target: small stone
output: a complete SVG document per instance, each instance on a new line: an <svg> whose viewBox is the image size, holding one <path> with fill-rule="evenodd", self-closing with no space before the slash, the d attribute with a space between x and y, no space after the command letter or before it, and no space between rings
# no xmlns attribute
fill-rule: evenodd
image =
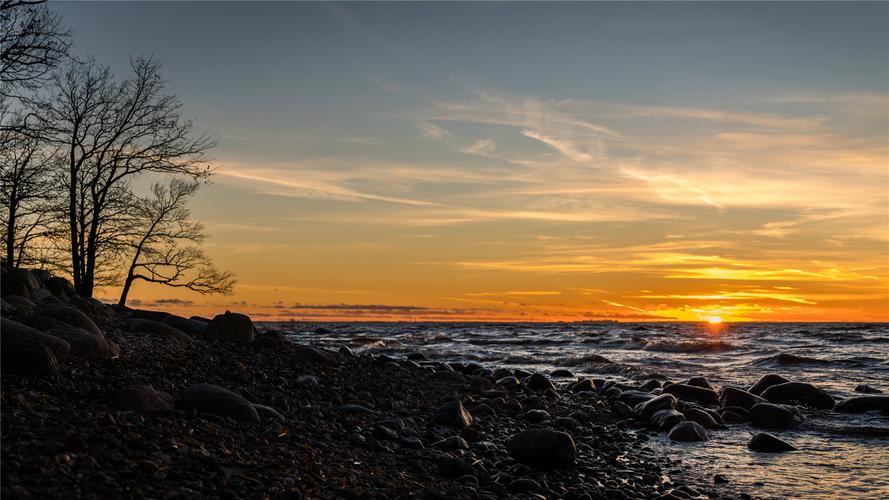
<svg viewBox="0 0 889 500"><path fill-rule="evenodd" d="M446 403L439 407L433 415L432 420L433 423L445 426L457 428L462 428L469 427L472 423L473 419L469 412L463 406L462 402L458 400L454 400Z"/></svg>
<svg viewBox="0 0 889 500"><path fill-rule="evenodd" d="M469 444L462 437L458 436L453 436L443 439L432 444L433 447L449 451L469 449Z"/></svg>
<svg viewBox="0 0 889 500"><path fill-rule="evenodd" d="M514 480L510 482L507 488L510 492L517 493L529 493L538 491L541 488L538 482L532 479L528 478L520 478Z"/></svg>
<svg viewBox="0 0 889 500"><path fill-rule="evenodd" d="M474 475L474 471L471 464L463 460L455 458L449 455L444 455L438 459L438 470L440 475L446 478L452 479L467 475Z"/></svg>
<svg viewBox="0 0 889 500"><path fill-rule="evenodd" d="M527 420L533 423L539 423L547 420L551 420L550 414L544 410L538 409L533 409L526 412L525 416Z"/></svg>
<svg viewBox="0 0 889 500"><path fill-rule="evenodd" d="M570 371L566 369L557 369L550 372L550 377L557 378L571 378L575 375Z"/></svg>
<svg viewBox="0 0 889 500"><path fill-rule="evenodd" d="M881 394L883 391L867 384L858 384L854 389L855 392L863 393L868 394Z"/></svg>

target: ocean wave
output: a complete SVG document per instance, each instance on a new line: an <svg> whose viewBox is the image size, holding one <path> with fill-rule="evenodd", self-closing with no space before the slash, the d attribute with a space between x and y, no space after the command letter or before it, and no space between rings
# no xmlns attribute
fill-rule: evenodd
<svg viewBox="0 0 889 500"><path fill-rule="evenodd" d="M591 364L612 364L614 362L605 357L597 354L586 354L579 356L568 356L558 359L555 364L558 366L564 367L581 366Z"/></svg>
<svg viewBox="0 0 889 500"><path fill-rule="evenodd" d="M847 358L835 359L827 359L798 355L787 353L780 353L778 354L756 359L749 363L755 366L774 367L813 366L841 366L851 368L873 368L885 361L881 358L877 358L866 356L855 356Z"/></svg>

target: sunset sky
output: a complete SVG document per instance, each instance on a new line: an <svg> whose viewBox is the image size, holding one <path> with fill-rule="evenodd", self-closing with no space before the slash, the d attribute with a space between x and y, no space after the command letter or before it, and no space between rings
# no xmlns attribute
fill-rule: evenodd
<svg viewBox="0 0 889 500"><path fill-rule="evenodd" d="M889 315L889 9L888 3L375 4L51 2L75 32L75 55L92 55L122 76L130 55L147 54L162 60L169 91L181 97L198 127L217 134L216 175L193 202L193 215L207 224L206 252L240 279L233 297L207 296L137 283L132 305L206 316L228 309L249 313L256 319L545 320L703 320L716 315L727 321L888 321Z"/></svg>

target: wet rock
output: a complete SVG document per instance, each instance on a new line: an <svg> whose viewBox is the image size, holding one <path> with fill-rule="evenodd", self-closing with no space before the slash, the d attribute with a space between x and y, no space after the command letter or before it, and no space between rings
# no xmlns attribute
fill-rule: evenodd
<svg viewBox="0 0 889 500"><path fill-rule="evenodd" d="M784 429L793 427L802 422L803 418L795 408L791 406L768 403L760 403L752 407L750 411L750 420L751 424L758 427L778 429Z"/></svg>
<svg viewBox="0 0 889 500"><path fill-rule="evenodd" d="M555 390L555 387L552 383L547 377L543 375L538 373L534 373L528 377L525 383L527 387L533 390Z"/></svg>
<svg viewBox="0 0 889 500"><path fill-rule="evenodd" d="M809 383L795 382L788 382L771 386L762 393L762 397L772 403L794 403L811 408L822 409L833 409L835 405L835 401L829 394Z"/></svg>
<svg viewBox="0 0 889 500"><path fill-rule="evenodd" d="M63 340L4 317L0 326L0 358L0 367L3 373L12 373L38 375L47 375L57 372L59 365L59 359L67 359L70 352L70 346Z"/></svg>
<svg viewBox="0 0 889 500"><path fill-rule="evenodd" d="M259 417L257 411L252 404L240 395L221 387L210 384L203 383L192 385L187 388L176 405L183 410L196 410L200 412L213 414L225 417L230 417L243 422L259 422Z"/></svg>
<svg viewBox="0 0 889 500"><path fill-rule="evenodd" d="M749 410L753 405L766 402L765 399L749 392L735 387L725 387L721 392L719 402L722 407L731 406L735 406L747 409Z"/></svg>
<svg viewBox="0 0 889 500"><path fill-rule="evenodd" d="M519 369L515 369L512 373L517 379L521 380L528 377L532 375L532 373L525 370Z"/></svg>
<svg viewBox="0 0 889 500"><path fill-rule="evenodd" d="M753 451L771 453L797 450L797 448L771 434L761 432L754 435L747 443L747 447Z"/></svg>
<svg viewBox="0 0 889 500"><path fill-rule="evenodd" d="M593 381L590 379L581 379L576 382L569 387L569 390L572 392L595 391L595 387Z"/></svg>
<svg viewBox="0 0 889 500"><path fill-rule="evenodd" d="M677 402L676 398L670 394L662 394L638 405L635 409L636 413L644 420L648 419L655 413L662 410L675 409Z"/></svg>
<svg viewBox="0 0 889 500"><path fill-rule="evenodd" d="M157 321L145 319L133 319L128 322L130 330L136 333L154 335L163 338L169 342L181 344L190 344L195 341L188 335L182 331L168 324Z"/></svg>
<svg viewBox="0 0 889 500"><path fill-rule="evenodd" d="M205 332L205 335L208 340L245 344L252 342L254 338L254 329L252 321L248 316L242 314L226 311L224 314L215 316L209 323Z"/></svg>
<svg viewBox="0 0 889 500"><path fill-rule="evenodd" d="M432 423L449 427L460 428L468 427L472 424L473 419L469 412L464 407L461 401L457 400L453 400L445 403L436 410L432 417Z"/></svg>
<svg viewBox="0 0 889 500"><path fill-rule="evenodd" d="M575 376L570 370L564 369L557 369L550 372L550 377L557 378L571 378Z"/></svg>
<svg viewBox="0 0 889 500"><path fill-rule="evenodd" d="M574 441L570 435L564 432L532 428L523 431L513 436L508 442L508 451L513 458L523 463L541 467L561 467L573 464L576 457L576 447Z"/></svg>
<svg viewBox="0 0 889 500"><path fill-rule="evenodd" d="M641 384L640 388L645 391L651 392L655 389L661 388L661 385L659 381L655 379L649 379Z"/></svg>
<svg viewBox="0 0 889 500"><path fill-rule="evenodd" d="M347 346L343 345L344 346L340 346L337 352L343 357L346 358L353 358L356 356L355 355L351 349Z"/></svg>
<svg viewBox="0 0 889 500"><path fill-rule="evenodd" d="M744 416L731 410L724 410L720 415L724 423L730 425L739 424L744 424L748 419Z"/></svg>
<svg viewBox="0 0 889 500"><path fill-rule="evenodd" d="M166 392L157 390L153 387L149 385L132 385L119 388L114 397L114 402L116 407L125 411L148 412L164 411L173 410L175 406L173 398Z"/></svg>
<svg viewBox="0 0 889 500"><path fill-rule="evenodd" d="M669 431L668 435L669 439L676 441L684 441L688 442L705 441L709 441L709 436L705 428L696 422L686 420L678 424Z"/></svg>
<svg viewBox="0 0 889 500"><path fill-rule="evenodd" d="M861 413L869 411L879 411L885 414L889 414L889 396L863 396L859 397L854 397L843 401L835 407L836 411L846 413Z"/></svg>
<svg viewBox="0 0 889 500"><path fill-rule="evenodd" d="M620 393L617 398L621 401L632 407L635 407L641 403L652 399L656 397L649 393L635 390L628 390Z"/></svg>
<svg viewBox="0 0 889 500"><path fill-rule="evenodd" d="M501 379L505 377L509 377L513 376L513 371L503 368L496 368L491 375L491 379L497 380Z"/></svg>
<svg viewBox="0 0 889 500"><path fill-rule="evenodd" d="M674 395L677 399L681 399L700 403L704 405L714 405L718 404L719 400L718 394L714 390L686 384L672 384L663 388L662 393Z"/></svg>
<svg viewBox="0 0 889 500"><path fill-rule="evenodd" d="M867 384L858 384L854 389L855 392L863 393L868 394L881 394L883 391Z"/></svg>
<svg viewBox="0 0 889 500"><path fill-rule="evenodd" d="M717 429L724 428L724 425L716 421L710 413L701 409L695 408L691 408L684 411L685 418L691 421L693 421L701 425L707 429Z"/></svg>
<svg viewBox="0 0 889 500"><path fill-rule="evenodd" d="M654 427L660 430L668 430L673 428L678 424L686 419L684 415L675 409L663 409L652 414L649 420Z"/></svg>
<svg viewBox="0 0 889 500"><path fill-rule="evenodd" d="M496 380L495 386L503 388L509 390L515 389L519 387L521 383L516 377L512 376L508 376Z"/></svg>
<svg viewBox="0 0 889 500"><path fill-rule="evenodd" d="M706 377L700 376L696 376L688 379L686 383L688 385L709 389L714 389L714 387L709 381Z"/></svg>
<svg viewBox="0 0 889 500"><path fill-rule="evenodd" d="M753 395L761 395L767 389L772 386L789 382L791 381L782 376L775 374L768 374L763 376L747 390Z"/></svg>
<svg viewBox="0 0 889 500"><path fill-rule="evenodd" d="M470 387L471 391L475 393L482 393L489 390L493 389L493 382L489 379L485 377L475 376L469 377Z"/></svg>
<svg viewBox="0 0 889 500"><path fill-rule="evenodd" d="M636 415L633 409L628 406L627 404L620 401L613 401L611 408L613 413L623 418L632 417Z"/></svg>

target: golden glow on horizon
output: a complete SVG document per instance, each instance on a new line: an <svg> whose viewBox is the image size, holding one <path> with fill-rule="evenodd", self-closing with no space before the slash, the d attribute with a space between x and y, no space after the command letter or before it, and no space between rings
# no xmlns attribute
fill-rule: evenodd
<svg viewBox="0 0 889 500"><path fill-rule="evenodd" d="M723 321L721 317L719 316L711 316L707 318L708 323L711 324L721 324Z"/></svg>

